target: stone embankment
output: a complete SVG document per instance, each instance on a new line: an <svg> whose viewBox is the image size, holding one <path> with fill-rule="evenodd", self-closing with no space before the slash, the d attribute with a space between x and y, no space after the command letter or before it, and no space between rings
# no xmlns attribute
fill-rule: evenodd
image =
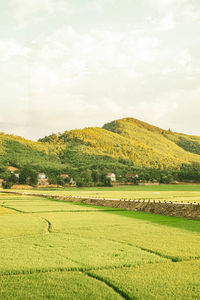
<svg viewBox="0 0 200 300"><path fill-rule="evenodd" d="M200 220L200 203L195 203L173 202L164 202L152 200L143 200L111 199L100 198L82 197L66 196L62 195L44 194L21 192L6 192L9 193L13 193L23 195L28 195L37 196L54 199L60 201L75 202L84 203L90 205L102 206L107 207L116 208L134 211L147 212L145 213L159 214L169 216L180 217L184 218Z"/></svg>

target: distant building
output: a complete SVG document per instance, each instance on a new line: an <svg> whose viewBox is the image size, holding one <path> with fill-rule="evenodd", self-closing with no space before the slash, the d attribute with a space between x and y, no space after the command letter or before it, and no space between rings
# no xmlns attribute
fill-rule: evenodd
<svg viewBox="0 0 200 300"><path fill-rule="evenodd" d="M69 178L69 175L67 174L61 174L60 177L64 179Z"/></svg>
<svg viewBox="0 0 200 300"><path fill-rule="evenodd" d="M46 179L47 177L45 173L39 173L38 175L38 179Z"/></svg>
<svg viewBox="0 0 200 300"><path fill-rule="evenodd" d="M18 173L19 169L18 168L11 166L9 166L8 169L9 170L11 174L14 174L18 179L19 177L19 171Z"/></svg>
<svg viewBox="0 0 200 300"><path fill-rule="evenodd" d="M109 177L112 182L116 181L116 175L113 173L107 173L106 177L107 177L108 179Z"/></svg>
<svg viewBox="0 0 200 300"><path fill-rule="evenodd" d="M74 186L76 186L76 181L72 178L71 178L69 183Z"/></svg>
<svg viewBox="0 0 200 300"><path fill-rule="evenodd" d="M38 176L38 185L49 185L49 182L47 177L45 173L39 173Z"/></svg>
<svg viewBox="0 0 200 300"><path fill-rule="evenodd" d="M9 166L8 169L11 173L14 173L19 170L18 168L11 166Z"/></svg>

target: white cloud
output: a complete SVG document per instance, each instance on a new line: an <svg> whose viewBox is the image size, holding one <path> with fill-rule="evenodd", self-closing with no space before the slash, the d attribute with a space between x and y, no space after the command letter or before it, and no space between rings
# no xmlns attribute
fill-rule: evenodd
<svg viewBox="0 0 200 300"><path fill-rule="evenodd" d="M158 120L160 124L160 126L164 126L163 127L167 126L166 124L175 131L180 132L196 135L200 135L199 128L199 117L200 103L199 101L200 91L197 87L197 89L191 90L187 92L183 89L178 91L171 97L176 99L177 107L176 105L175 109L165 114L162 119Z"/></svg>
<svg viewBox="0 0 200 300"><path fill-rule="evenodd" d="M168 6L174 3L176 1L174 0L159 0L160 4L163 5Z"/></svg>
<svg viewBox="0 0 200 300"><path fill-rule="evenodd" d="M16 56L27 57L27 56L31 51L31 49L21 44L14 40L0 40L0 52L1 60L3 61L7 61L11 59L12 57Z"/></svg>
<svg viewBox="0 0 200 300"><path fill-rule="evenodd" d="M12 0L13 13L16 21L20 26L22 26L28 22L30 22L30 18L35 15L42 12L49 13L52 11L52 4L50 1L42 0L26 1L28 0Z"/></svg>
<svg viewBox="0 0 200 300"><path fill-rule="evenodd" d="M160 26L161 24L161 26L160 30L163 31L167 31L171 30L175 27L175 23L174 16L172 12L168 13L162 20Z"/></svg>
<svg viewBox="0 0 200 300"><path fill-rule="evenodd" d="M168 67L166 68L161 71L161 75L165 75L163 76L168 75L175 72L177 69L174 67Z"/></svg>
<svg viewBox="0 0 200 300"><path fill-rule="evenodd" d="M68 93L69 89L71 90L71 86L76 86L76 90L79 84L84 80L87 88L91 87L89 81L94 77L103 76L104 73L115 72L126 72L129 79L142 77L141 72L136 71L136 66L142 63L151 63L155 61L160 44L159 39L154 36L139 36L133 32L127 32L96 30L92 30L86 33L80 32L71 27L65 27L52 33L44 39L35 40L29 44L31 51L29 58L29 73L31 86L35 93L44 93L45 90L57 93Z"/></svg>
<svg viewBox="0 0 200 300"><path fill-rule="evenodd" d="M154 50L158 48L160 43L159 42L158 38L154 37L141 37L136 41L136 45L135 50L133 50L135 53L136 58L142 61L149 62L151 62L155 60L155 54Z"/></svg>
<svg viewBox="0 0 200 300"><path fill-rule="evenodd" d="M17 111L18 121L28 119L26 123L30 131L29 135L35 136L47 134L51 131L63 130L74 127L82 127L92 125L99 125L116 118L131 116L164 126L171 127L168 123L173 115L181 110L181 100L186 108L185 102L187 98L194 103L195 95L194 91L199 84L198 80L200 72L198 23L199 7L197 0L159 0L155 1L107 0L89 0L85 1L61 0L10 0L13 11L15 28L9 20L4 40L0 40L1 66L0 70L1 82L1 102L7 103L1 113L5 115L4 122L9 118L15 120L10 111L6 115L6 107L11 107L15 116L14 108L20 103L21 108L26 107L26 114L21 110ZM16 39L7 37L12 29ZM196 103L195 111L200 107ZM147 9L143 11L144 3Z"/></svg>
<svg viewBox="0 0 200 300"><path fill-rule="evenodd" d="M200 21L200 11L198 5L195 5L194 2L192 4L189 0L186 5L183 6L181 11L180 12L180 13L182 17L191 21L191 20L197 22L195 21Z"/></svg>
<svg viewBox="0 0 200 300"><path fill-rule="evenodd" d="M55 14L61 13L65 13L66 17L72 15L73 13L73 9L71 5L69 5L69 1L63 0L11 0L14 18L18 26L21 28L25 27L26 25L30 23L35 24L46 19L50 16L57 15Z"/></svg>
<svg viewBox="0 0 200 300"><path fill-rule="evenodd" d="M182 53L179 53L179 56L178 54L176 60L178 61L180 65L184 67L185 66L189 64L192 60L191 55L190 57L189 50L187 49L185 49L180 52Z"/></svg>
<svg viewBox="0 0 200 300"><path fill-rule="evenodd" d="M175 28L176 26L176 24L175 17L173 12L166 12L168 13L161 17L155 17L151 16L151 15L147 17L147 23L153 25L153 31L158 32L166 32L171 30Z"/></svg>
<svg viewBox="0 0 200 300"><path fill-rule="evenodd" d="M33 93L37 94L38 92L40 93L45 91L49 92L54 88L60 83L60 78L59 73L52 69L46 65L34 65L31 67L30 74L30 79L29 77L30 83L30 89Z"/></svg>

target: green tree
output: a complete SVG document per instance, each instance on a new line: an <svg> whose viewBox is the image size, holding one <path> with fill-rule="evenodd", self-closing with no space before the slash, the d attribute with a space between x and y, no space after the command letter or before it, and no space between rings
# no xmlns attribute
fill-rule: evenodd
<svg viewBox="0 0 200 300"><path fill-rule="evenodd" d="M19 183L22 184L27 184L33 186L37 185L38 179L38 171L37 171L29 166L25 166L25 168L24 166L20 172L19 177Z"/></svg>

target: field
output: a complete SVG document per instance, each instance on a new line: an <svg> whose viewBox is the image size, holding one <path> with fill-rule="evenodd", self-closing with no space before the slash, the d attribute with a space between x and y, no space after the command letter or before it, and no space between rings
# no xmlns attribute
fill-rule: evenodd
<svg viewBox="0 0 200 300"><path fill-rule="evenodd" d="M76 203L68 203L40 197L28 196L21 196L0 193L0 202L0 299L109 299L200 299L200 225L199 221L168 217L101 207L97 207ZM87 193L110 192L109 190L97 191L91 190Z"/></svg>
<svg viewBox="0 0 200 300"><path fill-rule="evenodd" d="M30 190L26 192L38 193L66 195L76 196L91 197L103 198L118 199L123 199L121 198L136 200L158 200L162 201L185 202L195 203L194 202L200 203L200 185L160 185L156 186L127 186L113 187L109 187L75 188L69 188L54 190L49 191L45 189L41 190Z"/></svg>

